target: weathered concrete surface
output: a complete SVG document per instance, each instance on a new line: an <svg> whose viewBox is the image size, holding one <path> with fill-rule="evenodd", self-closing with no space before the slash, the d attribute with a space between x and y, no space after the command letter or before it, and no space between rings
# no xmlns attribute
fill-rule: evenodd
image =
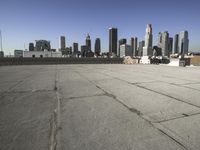
<svg viewBox="0 0 200 150"><path fill-rule="evenodd" d="M181 68L164 66L148 65L108 65L60 65L38 66L14 66L0 67L0 149L22 150L31 149L50 149L95 150L115 150L157 150L164 149L168 150L191 149L200 149L199 141L200 121L199 122L200 106L200 79L200 68L196 67Z"/></svg>
<svg viewBox="0 0 200 150"><path fill-rule="evenodd" d="M106 96L98 96L68 100L64 101L61 122L62 129L61 136L61 149L80 150L78 149L87 150L95 150L110 149L120 150L124 149L153 150L165 150L172 149L176 150L183 149L177 143L158 131L153 126L142 119L138 115L134 113L130 113L130 110L129 110L114 99L105 95Z"/></svg>
<svg viewBox="0 0 200 150"><path fill-rule="evenodd" d="M15 93L7 93L1 94L0 99L0 150L23 150L27 149L31 150L40 149L38 150L48 149L50 132L50 122L53 112L55 104L55 94L51 92L34 92L36 93L29 92Z"/></svg>

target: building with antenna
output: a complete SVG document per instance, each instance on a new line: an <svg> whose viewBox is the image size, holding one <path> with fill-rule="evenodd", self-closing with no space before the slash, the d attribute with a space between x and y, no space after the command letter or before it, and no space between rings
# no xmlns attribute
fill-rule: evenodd
<svg viewBox="0 0 200 150"><path fill-rule="evenodd" d="M1 45L0 58L4 57L3 46L2 37L2 33L0 29L0 39Z"/></svg>

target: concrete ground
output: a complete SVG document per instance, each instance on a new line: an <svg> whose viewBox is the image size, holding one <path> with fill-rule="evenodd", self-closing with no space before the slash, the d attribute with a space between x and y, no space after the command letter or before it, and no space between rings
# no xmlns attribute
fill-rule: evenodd
<svg viewBox="0 0 200 150"><path fill-rule="evenodd" d="M8 66L0 67L0 150L43 150L47 149L52 150L128 150L200 150L200 67L173 67L158 65L112 65L61 65L27 66Z"/></svg>

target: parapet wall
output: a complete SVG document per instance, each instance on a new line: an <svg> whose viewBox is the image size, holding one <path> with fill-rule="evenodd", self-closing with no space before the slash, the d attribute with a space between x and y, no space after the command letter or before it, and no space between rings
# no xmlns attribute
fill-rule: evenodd
<svg viewBox="0 0 200 150"><path fill-rule="evenodd" d="M195 56L191 58L191 65L198 66L200 66L200 56Z"/></svg>
<svg viewBox="0 0 200 150"><path fill-rule="evenodd" d="M42 65L59 64L122 64L123 60L123 58L0 58L0 65Z"/></svg>

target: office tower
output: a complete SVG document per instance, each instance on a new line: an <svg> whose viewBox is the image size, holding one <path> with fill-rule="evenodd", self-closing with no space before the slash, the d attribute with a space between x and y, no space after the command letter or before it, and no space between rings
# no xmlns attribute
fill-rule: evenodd
<svg viewBox="0 0 200 150"><path fill-rule="evenodd" d="M51 49L50 41L42 40L36 40L36 44L35 45L36 51L44 51L45 50L50 51Z"/></svg>
<svg viewBox="0 0 200 150"><path fill-rule="evenodd" d="M29 43L29 51L34 51L34 43Z"/></svg>
<svg viewBox="0 0 200 150"><path fill-rule="evenodd" d="M169 56L169 47L168 49L169 43L169 33L166 31L162 33L160 32L159 32L157 41L158 43L157 44L158 48L161 48L162 52L162 56Z"/></svg>
<svg viewBox="0 0 200 150"><path fill-rule="evenodd" d="M147 24L145 38L145 46L143 48L143 56L151 56L152 54L152 43L153 39L152 30L152 25L151 24Z"/></svg>
<svg viewBox="0 0 200 150"><path fill-rule="evenodd" d="M133 38L133 36L130 41L130 43L132 51L132 56L137 56L138 55L138 51L137 47L138 41L137 37Z"/></svg>
<svg viewBox="0 0 200 150"><path fill-rule="evenodd" d="M182 54L188 54L189 42L188 35L188 31L181 31L179 34L179 40L178 45L179 53Z"/></svg>
<svg viewBox="0 0 200 150"><path fill-rule="evenodd" d="M168 46L169 54L172 54L173 46L173 38L171 37L169 37Z"/></svg>
<svg viewBox="0 0 200 150"><path fill-rule="evenodd" d="M151 24L147 24L145 38L145 47L150 48L152 48L153 35L152 34L152 25Z"/></svg>
<svg viewBox="0 0 200 150"><path fill-rule="evenodd" d="M117 28L109 28L109 52L111 53L115 53L117 56L117 46L118 36L118 32Z"/></svg>
<svg viewBox="0 0 200 150"><path fill-rule="evenodd" d="M179 35L177 33L174 38L174 45L173 54L179 53L178 52L179 48L178 47Z"/></svg>
<svg viewBox="0 0 200 150"><path fill-rule="evenodd" d="M86 45L89 49L87 50L91 51L91 41L90 36L91 35L87 34L86 41Z"/></svg>
<svg viewBox="0 0 200 150"><path fill-rule="evenodd" d="M120 56L120 46L127 43L127 40L123 38L124 39L120 39L118 45L119 45L117 53L117 56Z"/></svg>
<svg viewBox="0 0 200 150"><path fill-rule="evenodd" d="M66 46L65 41L65 36L60 36L59 41L59 50L65 50Z"/></svg>
<svg viewBox="0 0 200 150"><path fill-rule="evenodd" d="M132 49L131 45L126 44L122 44L121 46L120 44L120 53L119 57L121 57L121 58L125 56L132 56Z"/></svg>
<svg viewBox="0 0 200 150"><path fill-rule="evenodd" d="M143 56L143 48L145 45L145 41L143 40L139 42L138 52L138 56Z"/></svg>
<svg viewBox="0 0 200 150"><path fill-rule="evenodd" d="M0 51L0 58L3 58L4 56L4 52L2 51Z"/></svg>
<svg viewBox="0 0 200 150"><path fill-rule="evenodd" d="M101 49L101 47L100 38L96 38L95 43L95 54L100 55Z"/></svg>
<svg viewBox="0 0 200 150"><path fill-rule="evenodd" d="M78 43L73 43L73 53L76 54L78 53Z"/></svg>
<svg viewBox="0 0 200 150"><path fill-rule="evenodd" d="M153 56L162 56L162 49L161 48L157 46L153 46Z"/></svg>
<svg viewBox="0 0 200 150"><path fill-rule="evenodd" d="M89 51L90 48L86 45L81 45L81 55L82 57L86 57L86 55Z"/></svg>

